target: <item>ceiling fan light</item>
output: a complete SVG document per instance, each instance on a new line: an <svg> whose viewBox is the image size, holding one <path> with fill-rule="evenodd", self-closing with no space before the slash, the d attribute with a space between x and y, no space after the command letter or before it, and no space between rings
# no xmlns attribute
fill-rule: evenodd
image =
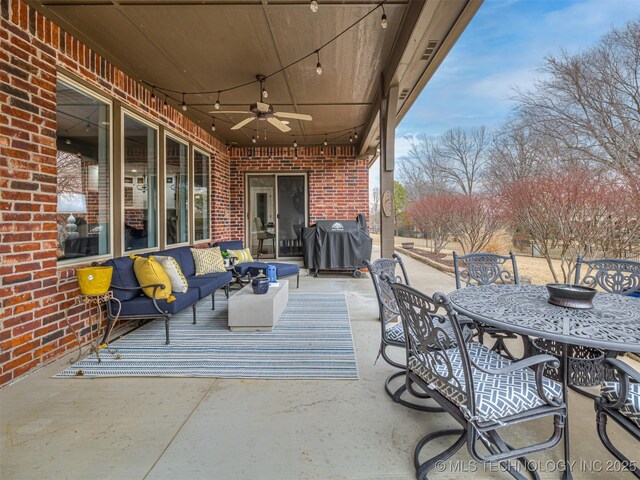
<svg viewBox="0 0 640 480"><path fill-rule="evenodd" d="M384 29L386 29L388 25L387 17L386 14L383 14L381 20L381 27Z"/></svg>
<svg viewBox="0 0 640 480"><path fill-rule="evenodd" d="M318 61L316 69L316 73L319 75L322 75L323 71L320 61L319 63Z"/></svg>
<svg viewBox="0 0 640 480"><path fill-rule="evenodd" d="M263 89L262 92L262 97L266 99L268 97L268 93L266 89Z"/></svg>
<svg viewBox="0 0 640 480"><path fill-rule="evenodd" d="M318 4L317 0L311 0L310 4L310 8L313 13L315 13L317 12L319 7Z"/></svg>

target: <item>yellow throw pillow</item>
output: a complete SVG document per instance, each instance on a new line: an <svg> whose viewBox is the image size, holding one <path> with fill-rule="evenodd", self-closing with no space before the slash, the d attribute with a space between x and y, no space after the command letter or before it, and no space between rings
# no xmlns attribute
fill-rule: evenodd
<svg viewBox="0 0 640 480"><path fill-rule="evenodd" d="M132 256L134 259L134 272L138 281L141 286L160 284L164 285L164 289L158 288L155 292L155 299L163 299L170 303L176 299L172 294L171 282L169 277L160 263L152 256L147 258L136 256ZM154 287L147 287L142 290L148 297L153 298Z"/></svg>
<svg viewBox="0 0 640 480"><path fill-rule="evenodd" d="M223 258L219 247L215 247L213 248L202 248L204 249L192 248L191 250L194 260L196 272L196 276L204 275L209 273L226 272Z"/></svg>
<svg viewBox="0 0 640 480"><path fill-rule="evenodd" d="M230 257L236 257L237 259L235 263L238 264L250 262L254 261L250 252L249 247L241 250L227 250Z"/></svg>

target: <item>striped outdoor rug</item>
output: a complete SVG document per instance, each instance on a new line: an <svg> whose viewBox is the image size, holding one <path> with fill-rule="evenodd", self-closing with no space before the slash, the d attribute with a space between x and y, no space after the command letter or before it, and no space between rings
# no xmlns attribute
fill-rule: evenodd
<svg viewBox="0 0 640 480"><path fill-rule="evenodd" d="M100 377L205 377L283 379L358 379L358 373L347 305L344 294L290 294L288 305L272 332L230 332L227 326L227 300L223 297L216 297L216 310L212 312L210 299L204 299L197 306L197 325L192 325L192 313L190 308L170 320L170 345L165 345L164 320L153 321L112 343L111 347L118 350L119 360L105 349L101 351L101 364L93 353L60 373L55 377L93 378Z"/></svg>

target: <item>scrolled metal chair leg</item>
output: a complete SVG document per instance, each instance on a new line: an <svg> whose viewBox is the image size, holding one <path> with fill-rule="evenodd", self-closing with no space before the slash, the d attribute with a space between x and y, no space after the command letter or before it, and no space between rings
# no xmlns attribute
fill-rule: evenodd
<svg viewBox="0 0 640 480"><path fill-rule="evenodd" d="M627 470L637 478L640 479L640 469L635 463L630 460L619 450L614 446L609 437L607 430L607 415L596 402L596 419L598 435L605 448L624 464L627 465Z"/></svg>
<svg viewBox="0 0 640 480"><path fill-rule="evenodd" d="M427 480L427 473L440 463L445 461L455 454L467 442L467 431L464 429L447 429L430 433L421 438L414 449L414 464L416 471L416 480ZM419 457L423 448L431 441L444 436L452 436L458 435L457 440L447 449L424 462L420 462Z"/></svg>

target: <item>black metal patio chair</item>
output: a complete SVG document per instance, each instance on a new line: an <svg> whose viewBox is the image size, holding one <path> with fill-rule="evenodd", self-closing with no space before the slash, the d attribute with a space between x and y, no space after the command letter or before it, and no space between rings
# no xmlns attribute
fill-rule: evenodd
<svg viewBox="0 0 640 480"><path fill-rule="evenodd" d="M405 337L402 322L400 322L398 309L394 295L390 287L390 282L397 282L409 285L409 279L403 261L399 255L393 254L392 258L381 258L371 262L365 260L364 263L368 269L372 280L378 301L381 332L381 340L377 360L381 355L388 364L402 370L389 376L385 382L385 391L395 402L408 407L424 411L442 411L441 409L426 406L401 398L406 390L406 382L402 382L398 388L391 387L395 380L405 375L406 365L392 359L387 352L388 347L405 349ZM413 392L414 396L421 398L430 398L423 392ZM466 338L471 338L474 332L466 326L465 331Z"/></svg>
<svg viewBox="0 0 640 480"><path fill-rule="evenodd" d="M574 282L577 285L582 285L594 288L598 288L606 292L619 295L640 297L640 262L622 259L609 258L585 260L580 254L577 258ZM604 369L598 369L605 380L615 380L615 374L612 369L605 365ZM621 352L609 350L604 350L604 358L616 358ZM580 389L573 388L581 393L594 398L596 397Z"/></svg>
<svg viewBox="0 0 640 480"><path fill-rule="evenodd" d="M488 253L473 253L460 256L454 250L453 255L454 269L457 289L475 285L506 284L519 284L520 281L515 254L511 252L506 256ZM484 343L484 335L488 334L494 341L492 349L497 352L504 355L513 360L516 358L507 347L505 340L510 339L516 339L519 335L484 324L477 324L479 342ZM529 338L523 337L523 341L525 352L524 357L529 355ZM511 270L506 267L510 260Z"/></svg>
<svg viewBox="0 0 640 480"><path fill-rule="evenodd" d="M479 342L465 342L457 316L445 294L438 293L430 297L406 285L394 283L390 285L396 299L406 336L407 388L411 390L415 384L430 393L431 397L459 423L462 428L436 431L426 435L417 443L414 453L415 476L420 480L425 479L430 470L453 455L466 443L469 452L474 459L481 462L495 462L517 479L525 478L508 460L518 460L534 478L538 478L533 464L524 456L553 448L562 439L566 415L566 406L562 398L562 385L543 376L545 365L559 365L558 359L549 355L537 355L515 362L500 355ZM527 422L553 416L553 429L548 439L516 447L510 445L503 440L499 432L503 427L524 428ZM450 447L425 461L420 460L422 450L435 439L449 435L458 437Z"/></svg>
<svg viewBox="0 0 640 480"><path fill-rule="evenodd" d="M617 359L608 358L605 362L617 373L618 381L612 382L603 382L601 389L601 396L595 399L596 418L598 435L606 448L619 460L621 465L631 472L635 477L640 479L640 467L628 458L617 448L613 444L607 432L607 422L609 417L634 438L636 442L640 442L640 372L636 371L629 365Z"/></svg>

